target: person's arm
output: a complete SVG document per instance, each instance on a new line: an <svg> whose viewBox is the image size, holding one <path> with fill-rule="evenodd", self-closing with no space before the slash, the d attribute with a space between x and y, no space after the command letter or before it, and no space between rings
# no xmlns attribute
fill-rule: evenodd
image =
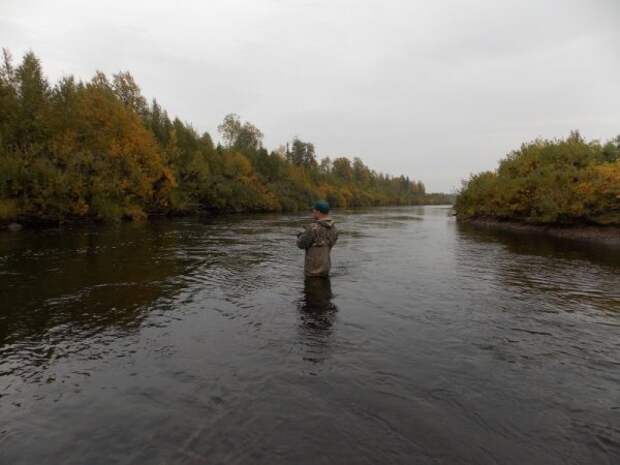
<svg viewBox="0 0 620 465"><path fill-rule="evenodd" d="M332 241L331 247L333 247L336 243L338 239L338 230L335 226L333 227L334 231L333 238L333 243Z"/></svg>
<svg viewBox="0 0 620 465"><path fill-rule="evenodd" d="M311 247L314 240L314 230L310 225L305 227L304 231L298 235L297 240L297 246L301 249L307 249Z"/></svg>

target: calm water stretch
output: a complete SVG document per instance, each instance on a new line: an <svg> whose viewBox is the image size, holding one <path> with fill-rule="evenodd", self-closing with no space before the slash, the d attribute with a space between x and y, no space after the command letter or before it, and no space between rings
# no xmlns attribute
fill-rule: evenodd
<svg viewBox="0 0 620 465"><path fill-rule="evenodd" d="M534 236L481 231L457 225L444 207L376 209L335 214L342 235L333 253L334 268L331 281L303 282L303 255L293 244L305 218L297 215L243 216L165 221L141 225L0 233L0 461L1 465L300 464L620 464L620 250Z"/></svg>

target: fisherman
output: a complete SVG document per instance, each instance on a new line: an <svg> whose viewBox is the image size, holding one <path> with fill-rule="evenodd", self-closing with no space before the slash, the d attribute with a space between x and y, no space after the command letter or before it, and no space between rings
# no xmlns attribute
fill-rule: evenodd
<svg viewBox="0 0 620 465"><path fill-rule="evenodd" d="M313 222L306 226L304 231L298 234L297 239L297 246L301 249L305 249L305 266L304 268L306 277L328 277L331 266L330 251L336 242L338 237L338 233L333 220L329 217L330 207L326 201L319 201L314 204L312 211Z"/></svg>

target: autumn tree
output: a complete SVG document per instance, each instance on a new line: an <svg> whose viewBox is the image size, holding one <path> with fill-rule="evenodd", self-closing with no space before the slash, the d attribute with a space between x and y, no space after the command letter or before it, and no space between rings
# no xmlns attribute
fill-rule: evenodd
<svg viewBox="0 0 620 465"><path fill-rule="evenodd" d="M313 144L309 142L304 142L295 136L291 144L289 152L287 152L287 159L293 164L297 166L302 166L307 168L311 168L317 166L315 148Z"/></svg>
<svg viewBox="0 0 620 465"><path fill-rule="evenodd" d="M353 169L351 165L351 161L344 157L340 157L333 160L332 167L332 173L338 178L344 181L349 181L353 179Z"/></svg>
<svg viewBox="0 0 620 465"><path fill-rule="evenodd" d="M16 69L14 75L14 80L17 99L17 112L14 119L14 130L13 141L24 149L31 144L43 141L46 135L47 129L46 111L48 110L49 85L43 73L39 59L31 52L27 52L21 63Z"/></svg>
<svg viewBox="0 0 620 465"><path fill-rule="evenodd" d="M256 126L234 114L228 114L218 128L224 144L215 146L210 134L177 117L172 118L156 99L148 103L130 72L119 72L110 78L98 70L90 81L83 82L66 75L50 86L44 75L38 58L29 51L15 67L8 51L4 49L0 69L0 223L12 220L61 222L78 218L113 221L125 218L139 219L155 213L176 214L207 210L230 211L256 211L305 210L316 199L327 199L336 207L420 203L424 185L407 177L392 178L370 170L358 157L352 161L345 157L325 158L318 164L315 145L297 138L270 153L262 144L263 134ZM610 168L590 170L579 185L584 197L601 205L613 204L618 141L591 150L609 163Z"/></svg>
<svg viewBox="0 0 620 465"><path fill-rule="evenodd" d="M140 88L135 81L132 75L128 72L119 72L113 76L111 87L121 103L139 115L144 116L146 113L147 108L146 99L142 96Z"/></svg>
<svg viewBox="0 0 620 465"><path fill-rule="evenodd" d="M463 219L485 217L516 220L537 223L553 223L568 224L582 222L606 224L613 223L620 224L620 197L619 184L620 163L617 158L615 141L602 145L595 141L587 142L577 131L573 131L565 140L537 140L523 145L501 161L497 170L473 175L465 184L458 197L455 205L458 216Z"/></svg>
<svg viewBox="0 0 620 465"><path fill-rule="evenodd" d="M232 113L227 115L222 123L217 127L223 139L227 148L233 148L239 150L249 150L254 151L262 146L263 133L257 127L247 121L242 123L238 115Z"/></svg>

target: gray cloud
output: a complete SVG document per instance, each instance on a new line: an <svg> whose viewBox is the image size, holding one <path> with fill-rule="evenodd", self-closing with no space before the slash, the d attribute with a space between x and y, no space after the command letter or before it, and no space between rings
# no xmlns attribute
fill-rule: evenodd
<svg viewBox="0 0 620 465"><path fill-rule="evenodd" d="M315 143L320 155L353 155L362 157L372 168L394 174L404 173L424 181L431 191L449 191L470 173L495 167L497 160L522 142L537 137L559 137L578 127L586 137L605 139L620 133L620 93L617 85L620 74L620 3L616 0L539 0L347 1L147 1L112 1L91 3L75 0L44 1L4 0L0 6L0 44L19 56L29 48L38 53L51 80L69 73L87 79L99 68L107 73L130 69L149 98L155 96L172 113L215 135L223 115L235 111L264 130L266 144L272 148L296 135Z"/></svg>

